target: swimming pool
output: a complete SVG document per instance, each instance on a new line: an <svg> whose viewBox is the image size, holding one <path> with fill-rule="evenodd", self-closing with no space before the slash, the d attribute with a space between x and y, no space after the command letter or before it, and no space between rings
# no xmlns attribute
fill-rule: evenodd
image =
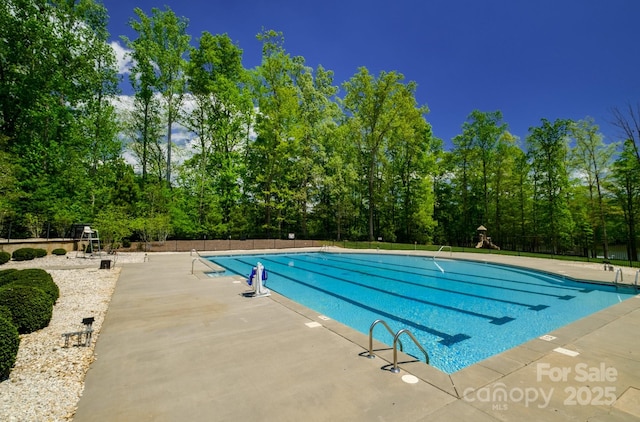
<svg viewBox="0 0 640 422"><path fill-rule="evenodd" d="M451 373L628 298L634 294L617 292L615 287L580 282L526 269L479 262L403 255L350 253L312 253L217 256L207 258L231 272L247 277L258 261L268 270L267 287L305 306L366 334L373 321L383 318L395 332L406 327L415 335L430 356L430 364L447 373ZM393 340L386 330L376 329L373 337L389 346ZM419 358L423 355L407 340L404 351Z"/></svg>

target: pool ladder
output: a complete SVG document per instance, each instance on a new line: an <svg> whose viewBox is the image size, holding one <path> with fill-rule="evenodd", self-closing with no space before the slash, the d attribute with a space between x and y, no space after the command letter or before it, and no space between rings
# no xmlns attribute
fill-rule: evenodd
<svg viewBox="0 0 640 422"><path fill-rule="evenodd" d="M638 278L640 278L640 270L636 271L636 277L632 284L624 284L624 280L622 274L622 268L618 268L616 272L616 276L613 280L613 284L617 285L616 286L616 290L620 287L621 283L623 287L633 287L633 288L637 293L638 289Z"/></svg>
<svg viewBox="0 0 640 422"><path fill-rule="evenodd" d="M390 371L394 373L399 373L397 353L398 347L399 344L400 351L403 351L403 345L399 338L403 334L407 334L418 348L422 351L425 357L425 363L429 365L429 357L427 352L412 333L406 328L400 330L394 334L392 330L386 322L381 319L376 319L371 325L369 331L369 348L367 357L370 359L376 358L373 352L373 331L376 325L382 324L394 338L393 345L393 366Z"/></svg>
<svg viewBox="0 0 640 422"><path fill-rule="evenodd" d="M623 280L623 276L622 269L618 268L615 275L614 282L617 290L620 287L621 283L623 287L633 287L633 288L637 293L638 289L638 283L640 276L640 271L639 269L636 273L635 278L633 285L629 284L624 285Z"/></svg>

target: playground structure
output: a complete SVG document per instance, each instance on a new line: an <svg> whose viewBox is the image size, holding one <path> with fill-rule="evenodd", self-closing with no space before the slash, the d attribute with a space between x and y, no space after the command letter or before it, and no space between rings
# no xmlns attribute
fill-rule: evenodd
<svg viewBox="0 0 640 422"><path fill-rule="evenodd" d="M500 247L492 243L491 238L487 236L487 229L482 225L477 228L479 239L478 244L477 242L476 248L482 248L489 249L500 250Z"/></svg>
<svg viewBox="0 0 640 422"><path fill-rule="evenodd" d="M266 288L267 272L263 265L259 261L256 266L252 270L251 274L247 280L247 284L253 289L247 296L256 297L265 297L271 295L270 290Z"/></svg>

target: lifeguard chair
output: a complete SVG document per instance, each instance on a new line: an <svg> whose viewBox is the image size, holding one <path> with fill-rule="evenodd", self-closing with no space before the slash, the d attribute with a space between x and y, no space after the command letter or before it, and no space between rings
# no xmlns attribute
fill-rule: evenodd
<svg viewBox="0 0 640 422"><path fill-rule="evenodd" d="M78 253L82 252L82 257L86 258L88 253L90 257L101 256L101 249L99 235L98 231L90 228L90 226L84 226L80 239L78 243L78 249L76 252L76 257L78 257Z"/></svg>

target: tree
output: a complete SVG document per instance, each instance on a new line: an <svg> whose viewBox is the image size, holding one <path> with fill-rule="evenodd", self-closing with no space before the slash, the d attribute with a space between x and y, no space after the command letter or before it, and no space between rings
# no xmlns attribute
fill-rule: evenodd
<svg viewBox="0 0 640 422"><path fill-rule="evenodd" d="M2 148L10 155L21 195L19 203L11 204L17 216L23 218L28 213L39 219L52 220L61 209L77 218L92 213L96 204L100 203L100 192L107 188L110 161L118 158L120 148L115 136L114 114L111 100L116 92L115 61L114 53L107 45L107 17L105 8L91 0L68 2L36 0L8 0L0 5L0 36L2 40L0 57L0 134L7 138Z"/></svg>
<svg viewBox="0 0 640 422"><path fill-rule="evenodd" d="M456 165L454 182L461 197L460 202L461 206L462 224L461 231L464 235L464 242L467 243L469 237L475 234L475 228L481 224L492 225L490 210L491 195L496 193L492 183L493 177L500 169L495 167L499 141L507 131L507 125L502 120L502 115L501 111L489 112L482 112L474 109L462 126L462 133L453 138L454 149L452 158Z"/></svg>
<svg viewBox="0 0 640 422"><path fill-rule="evenodd" d="M154 68L150 57L151 41L146 37L139 36L136 40L132 41L123 36L126 45L131 49L131 57L134 63L129 75L129 79L134 91L134 102L130 113L127 117L126 126L126 132L132 143L131 150L138 159L141 168L143 188L147 181L149 165L154 160L150 158L152 152L164 154L159 144L161 133L161 122L159 102L154 94L154 87L157 82ZM131 23L139 27L140 32L149 32L150 30L137 23ZM161 180L165 178L163 170L155 176Z"/></svg>
<svg viewBox="0 0 640 422"><path fill-rule="evenodd" d="M389 158L386 153L388 149L401 135L401 127L406 124L411 125L417 109L419 116L427 112L426 107L417 107L415 97L416 83L403 84L404 75L394 72L381 72L376 79L364 66L351 79L343 84L345 90L344 107L347 114L347 123L351 131L356 134L356 148L358 152L360 177L366 187L366 194L363 198L368 217L368 237L371 242L375 237L375 224L383 194L381 182Z"/></svg>
<svg viewBox="0 0 640 422"><path fill-rule="evenodd" d="M132 19L129 24L138 34L138 39L132 42L125 38L126 43L134 50L134 58L138 64L140 83L139 90L144 90L143 94L146 101L142 104L147 104L153 92L161 94L164 101L165 111L167 147L166 168L165 173L167 184L171 186L172 144L172 129L180 108L185 90L185 83L184 70L186 64L185 57L189 48L190 37L186 32L188 21L184 18L179 18L167 7L164 11L153 7L151 16L147 16L140 8L133 9L139 21Z"/></svg>
<svg viewBox="0 0 640 422"><path fill-rule="evenodd" d="M427 109L415 107L397 122L394 135L386 148L389 161L383 186L383 191L388 193L385 203L387 211L384 227L388 227L387 232L382 231L383 238L389 240L399 240L407 242L419 241L422 243L430 241L434 225L433 216L434 199L433 190L433 174L435 165L435 161L441 145L440 141L433 137L430 126L423 116Z"/></svg>
<svg viewBox="0 0 640 422"><path fill-rule="evenodd" d="M621 131L624 138L630 142L630 146L638 162L640 162L640 103L635 106L628 104L625 112L616 107L612 109L613 119L611 123Z"/></svg>
<svg viewBox="0 0 640 422"><path fill-rule="evenodd" d="M568 136L572 122L568 120L557 119L552 123L543 118L540 126L530 128L526 139L528 154L533 172L534 188L534 214L537 219L534 230L538 230L543 237L543 241L551 243L553 253L557 253L561 250L565 250L572 246L571 235L573 231L573 222L568 205L569 176L567 171L568 165Z"/></svg>
<svg viewBox="0 0 640 422"><path fill-rule="evenodd" d="M615 201L619 204L622 209L626 227L626 239L628 255L631 260L638 260L637 228L640 206L640 164L637 159L636 152L636 146L632 140L626 140L619 157L613 164L611 179L607 184L607 188L613 195Z"/></svg>
<svg viewBox="0 0 640 422"><path fill-rule="evenodd" d="M246 88L248 77L242 65L242 50L234 44L226 34L213 36L205 31L200 39L199 47L191 50L191 60L187 70L188 85L195 105L192 111L186 113L184 124L196 135L195 144L195 155L184 164L194 167L198 202L197 222L200 227L204 227L211 211L220 215L214 232L219 235L227 235L234 230L232 218L233 211L238 205L241 194L238 182L243 172L242 150L248 137L248 130L253 114L251 101ZM217 209L211 210L213 204Z"/></svg>
<svg viewBox="0 0 640 422"><path fill-rule="evenodd" d="M138 169L141 173L141 185L143 190L149 181L158 183L166 179L166 158L164 149L161 144L163 128L159 101L152 91L146 87L135 88L139 85L134 85L135 91L132 108L126 111L123 117L123 133L130 142L127 147L137 161ZM144 76L138 79L142 85Z"/></svg>
<svg viewBox="0 0 640 422"><path fill-rule="evenodd" d="M256 218L267 237L271 236L275 229L280 235L284 225L291 222L288 213L292 204L291 180L297 177L294 172L297 168L291 166L301 157L295 154L297 141L295 128L298 123L299 109L299 89L295 84L295 77L304 63L303 57L291 58L284 49L284 39L283 34L272 30L265 30L256 37L263 43L262 62L253 72L252 91L258 112L256 119L256 139L249 144L247 152L247 172L249 188L255 197Z"/></svg>
<svg viewBox="0 0 640 422"><path fill-rule="evenodd" d="M571 126L571 134L575 141L575 145L571 152L572 164L584 177L588 188L592 229L599 228L601 233L601 240L605 259L609 258L606 222L606 213L602 186L605 181L606 176L605 172L610 164L616 148L615 144L604 145L602 135L598 133L599 128L590 117L577 122Z"/></svg>
<svg viewBox="0 0 640 422"><path fill-rule="evenodd" d="M453 220L458 221L457 230L456 243L462 242L463 246L468 243L478 224L483 224L478 206L481 202L477 196L477 168L474 164L476 158L471 137L467 136L463 134L454 137L452 141L454 147L448 163L452 171L453 178L452 182L454 191L459 195L459 201L456 201L459 205L460 220Z"/></svg>
<svg viewBox="0 0 640 422"><path fill-rule="evenodd" d="M476 150L480 163L482 185L481 183L482 193L481 195L483 204L481 219L484 221L489 217L490 176L490 167L496 155L498 142L508 127L502 120L502 114L499 110L494 112L481 112L475 109L468 118L463 127L463 136L469 136L472 148Z"/></svg>
<svg viewBox="0 0 640 422"><path fill-rule="evenodd" d="M349 235L354 235L350 222L358 219L357 215L358 211L357 203L354 197L357 191L356 185L358 181L358 176L354 159L355 155L355 144L352 140L353 135L346 124L337 127L331 136L326 137L323 143L323 154L320 158L324 160L321 164L323 169L323 177L318 183L317 202L314 208L314 214L321 220L319 232L327 238L329 233L334 235L336 240L342 240L343 235L346 231Z"/></svg>
<svg viewBox="0 0 640 422"><path fill-rule="evenodd" d="M490 201L488 208L489 212L487 220L491 230L493 240L499 247L520 248L525 238L523 232L521 236L516 235L519 231L518 216L525 214L521 210L520 194L518 195L528 177L525 154L517 144L518 140L515 136L505 130L498 139L489 165L489 185L491 190Z"/></svg>

